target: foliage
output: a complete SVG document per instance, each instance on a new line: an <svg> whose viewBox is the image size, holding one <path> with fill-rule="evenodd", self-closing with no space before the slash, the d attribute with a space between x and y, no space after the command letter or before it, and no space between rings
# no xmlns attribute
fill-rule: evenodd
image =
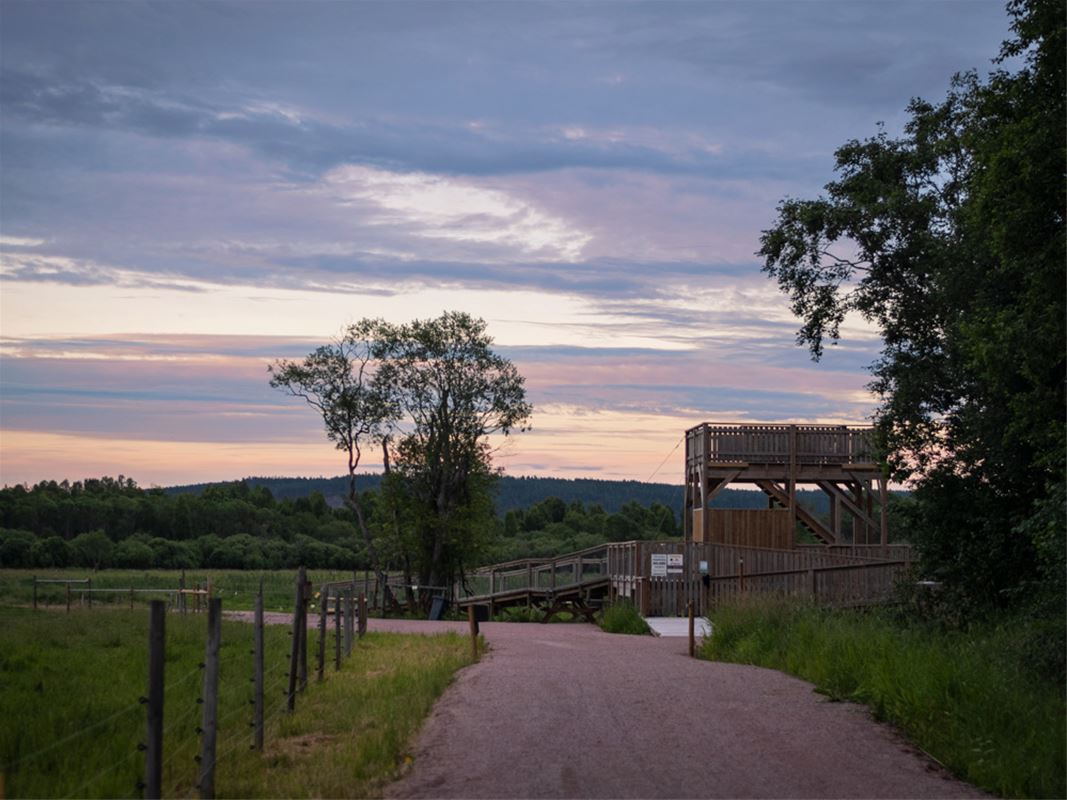
<svg viewBox="0 0 1067 800"><path fill-rule="evenodd" d="M403 415L390 451L396 473L387 492L393 496L392 509L403 509L405 552L413 564L420 585L446 586L481 554L493 509L489 489L494 478L488 437L524 430L533 411L525 399L524 380L510 361L494 352L485 322L464 313L448 312L437 318L400 325L378 322L370 330L373 354L379 365L376 379L384 394L395 402Z"/></svg>
<svg viewBox="0 0 1067 800"><path fill-rule="evenodd" d="M1038 552L1064 552L1063 503L1051 494L1065 481L1065 318L1063 305L1067 282L1064 229L1064 0L1014 0L1009 6L1016 38L1004 45L1000 58L1022 57L1026 64L1014 74L999 69L984 84L972 73L955 76L948 96L938 104L913 99L903 136L893 139L883 130L869 140L848 142L836 152L838 179L827 184L825 198L781 202L775 227L764 232L759 253L803 322L797 338L818 359L826 341L836 342L846 315L857 313L880 328L884 347L873 367L872 389L879 394L878 429L897 479L913 478L916 486L913 533L931 573L946 582L961 605L973 609L1010 603L1039 576ZM1056 519L1055 525L1035 524L1032 519Z"/></svg>
<svg viewBox="0 0 1067 800"><path fill-rule="evenodd" d="M599 625L603 630L609 633L639 635L645 635L650 633L650 628L632 603L624 599L604 608Z"/></svg>
<svg viewBox="0 0 1067 800"><path fill-rule="evenodd" d="M1039 676L1021 654L1020 641L1028 636L1021 620L1008 618L963 632L905 623L887 613L835 611L765 600L718 608L711 616L715 633L703 643L703 657L780 669L810 681L831 698L870 705L876 717L893 723L918 745L964 779L999 795L1015 797L1065 797L1065 725L1063 685Z"/></svg>
<svg viewBox="0 0 1067 800"><path fill-rule="evenodd" d="M250 750L251 625L224 620L221 653L217 789L221 797L361 797L375 795L403 760L407 743L457 669L470 662L470 643L461 636L405 636L373 633L358 642L339 673L329 672L325 684L312 683L299 699L295 714L282 713L289 646L286 626L266 626L267 746L263 755ZM91 611L92 618L104 613L107 624L86 624L87 613L59 614L0 608L0 718L14 723L0 726L0 759L9 795L15 797L141 797L137 782L143 776L144 755L137 746L144 736L145 707L137 701L147 683L146 647L147 623L145 611ZM167 641L163 786L165 797L194 794L201 662L204 651L204 616L167 616ZM314 652L317 631L311 628L309 647Z"/></svg>

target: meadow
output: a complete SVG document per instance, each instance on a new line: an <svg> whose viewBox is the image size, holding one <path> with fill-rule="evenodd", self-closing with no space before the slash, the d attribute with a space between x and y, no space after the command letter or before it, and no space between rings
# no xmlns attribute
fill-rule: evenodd
<svg viewBox="0 0 1067 800"><path fill-rule="evenodd" d="M324 682L316 683L314 670L293 714L285 711L289 647L288 626L265 627L266 737L263 753L252 750L252 624L223 621L216 784L219 797L365 796L374 792L405 763L406 747L437 697L471 657L469 640L458 635L418 636L372 633L358 641L339 672L328 666ZM148 610L109 607L63 611L2 607L0 613L0 766L7 797L140 797L144 763L145 708L138 699L146 693ZM206 615L167 615L166 626L163 795L183 797L196 795L198 736ZM315 652L318 631L309 630L309 651Z"/></svg>
<svg viewBox="0 0 1067 800"><path fill-rule="evenodd" d="M861 611L831 610L755 598L745 603L721 607L711 614L715 634L704 641L703 658L763 666L787 672L814 683L817 691L834 700L863 703L870 707L876 718L893 724L926 753L968 782L1003 797L1067 797L1067 764L1065 760L1065 698L1063 686L1034 671L1023 656L1023 632L1015 624L980 623L965 631L948 631L922 624L905 622L885 608Z"/></svg>
<svg viewBox="0 0 1067 800"><path fill-rule="evenodd" d="M0 606L31 606L33 598L33 578L56 580L76 580L92 578L92 589L177 589L182 575L182 570L105 569L96 571L72 568L44 570L0 569ZM213 596L222 598L224 610L251 610L262 581L265 611L291 612L293 608L296 570L191 569L184 572L187 589L211 581ZM352 580L354 573L361 586L365 573L338 570L308 570L308 578L315 587L326 581ZM65 607L65 587L61 584L38 584L38 604ZM113 594L94 592L92 598L93 605L129 605L129 594L117 591ZM171 599L173 595L136 593L134 601L136 606L146 605L149 599ZM79 584L72 587L72 602L81 606L83 601L77 591ZM193 598L188 601L192 609Z"/></svg>

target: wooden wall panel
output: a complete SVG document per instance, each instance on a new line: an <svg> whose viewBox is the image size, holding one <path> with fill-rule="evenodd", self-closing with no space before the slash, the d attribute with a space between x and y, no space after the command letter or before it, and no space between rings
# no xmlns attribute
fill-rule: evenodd
<svg viewBox="0 0 1067 800"><path fill-rule="evenodd" d="M792 549L795 544L792 516L788 509L709 509L706 513L710 514L709 536L711 542L717 543L781 549Z"/></svg>

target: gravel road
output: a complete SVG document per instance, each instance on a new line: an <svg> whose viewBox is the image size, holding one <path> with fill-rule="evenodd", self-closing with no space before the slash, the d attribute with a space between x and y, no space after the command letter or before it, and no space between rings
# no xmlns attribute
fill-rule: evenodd
<svg viewBox="0 0 1067 800"><path fill-rule="evenodd" d="M946 798L985 797L982 792L953 778L858 705L828 701L805 682L768 669L689 659L686 639L609 635L590 625L482 623L482 632L491 649L479 663L463 670L435 706L415 744L413 765L405 776L386 791L390 798ZM467 630L466 623L370 620L370 629L415 633ZM287 615L268 615L269 622L289 622Z"/></svg>
<svg viewBox="0 0 1067 800"><path fill-rule="evenodd" d="M481 629L492 650L480 663L464 670L436 705L415 745L413 768L388 791L393 798L935 798L982 797L981 791L955 780L858 705L832 702L813 692L811 685L773 670L689 659L686 639L609 635L590 625L531 625L488 623ZM423 631L432 623L413 623Z"/></svg>

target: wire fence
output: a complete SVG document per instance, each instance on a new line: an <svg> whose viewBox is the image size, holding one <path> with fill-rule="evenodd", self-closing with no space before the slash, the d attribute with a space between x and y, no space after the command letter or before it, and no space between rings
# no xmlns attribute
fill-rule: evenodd
<svg viewBox="0 0 1067 800"><path fill-rule="evenodd" d="M302 569L294 585L296 600L288 637L276 627L268 633L261 613L254 623L241 629L231 624L212 654L208 645L198 653L189 651L197 647L186 629L177 642L165 640L162 645L176 662L203 656L197 665L163 681L157 708L153 709L151 674L146 698L138 696L144 687L128 686L130 702L63 737L0 764L0 783L8 796L23 796L19 788L23 777L35 770L44 757L63 752L64 764L76 753L81 767L74 779L60 775L52 797L146 797L151 786L147 753L152 747L152 713L161 714L157 784L163 797L210 796L201 785L204 776L277 733L279 720L297 706L299 695L314 686L306 667L309 651L319 655L314 666L322 680L335 651L347 655L342 638L365 628L352 617L356 608L366 614L366 601L355 596L355 582L344 590L333 588L334 597L349 592L331 611L342 615L334 625L315 626L309 637L308 608L314 595ZM213 749L205 747L204 732L211 727L217 734ZM216 709L204 700L212 695L219 697ZM220 678L215 688L208 684L212 673ZM170 603L171 612L181 611L176 603ZM209 614L208 639L212 636Z"/></svg>

